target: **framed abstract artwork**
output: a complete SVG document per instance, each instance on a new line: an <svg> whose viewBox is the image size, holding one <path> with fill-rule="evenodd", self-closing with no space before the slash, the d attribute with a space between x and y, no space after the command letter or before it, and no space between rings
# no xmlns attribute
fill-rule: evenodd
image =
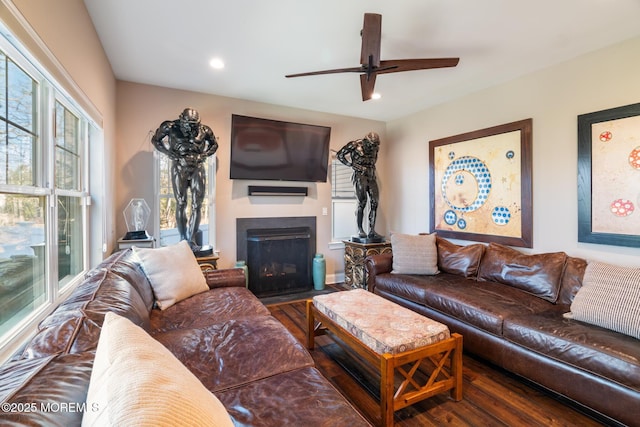
<svg viewBox="0 0 640 427"><path fill-rule="evenodd" d="M640 103L581 115L578 116L578 242L634 247L640 247Z"/></svg>
<svg viewBox="0 0 640 427"><path fill-rule="evenodd" d="M532 247L532 168L531 164L532 118L436 140L429 141L430 209L430 230L441 236L457 239L499 243L519 247Z"/></svg>

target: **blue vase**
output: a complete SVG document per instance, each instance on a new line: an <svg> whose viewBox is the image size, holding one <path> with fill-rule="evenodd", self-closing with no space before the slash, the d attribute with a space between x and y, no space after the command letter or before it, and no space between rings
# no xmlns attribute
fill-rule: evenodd
<svg viewBox="0 0 640 427"><path fill-rule="evenodd" d="M324 258L323 254L317 253L313 260L313 281L315 290L323 290L325 286L326 274L326 261Z"/></svg>
<svg viewBox="0 0 640 427"><path fill-rule="evenodd" d="M241 268L244 270L245 282L245 286L248 288L249 281L248 268L245 261L241 260L240 260L236 262L235 267L236 268Z"/></svg>

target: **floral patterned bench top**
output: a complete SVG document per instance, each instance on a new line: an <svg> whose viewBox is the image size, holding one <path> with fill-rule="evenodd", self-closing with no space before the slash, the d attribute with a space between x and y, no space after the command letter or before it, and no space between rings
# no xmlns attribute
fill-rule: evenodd
<svg viewBox="0 0 640 427"><path fill-rule="evenodd" d="M313 297L313 303L317 310L359 339L364 344L380 355L385 353L396 354L430 345L449 338L450 334L447 326L430 319L363 289L356 289L347 291L337 292Z"/></svg>

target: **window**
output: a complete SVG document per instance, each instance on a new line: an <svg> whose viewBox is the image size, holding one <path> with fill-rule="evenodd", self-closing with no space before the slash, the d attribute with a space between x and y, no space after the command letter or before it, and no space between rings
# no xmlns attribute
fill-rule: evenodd
<svg viewBox="0 0 640 427"><path fill-rule="evenodd" d="M167 246L178 242L180 238L179 233L176 227L176 203L173 191L171 177L171 161L166 155L155 152L157 174L158 178L158 199L156 204L159 214L158 216L159 224L155 224L159 234L159 242L160 246ZM214 209L213 201L210 196L214 194L215 182L215 167L216 155L207 158L205 166L206 170L206 184L205 197L202 204L200 230L200 240L196 241L202 246L207 245L215 246L214 227L209 227L209 224L215 224L213 219ZM189 198L187 210L187 218L191 210L191 202Z"/></svg>
<svg viewBox="0 0 640 427"><path fill-rule="evenodd" d="M57 213L58 273L58 284L62 286L83 271L84 267L83 263L85 250L83 236L85 217L83 202L82 167L84 158L82 149L84 145L81 136L80 118L73 113L58 101L55 101L55 168L55 189Z"/></svg>
<svg viewBox="0 0 640 427"><path fill-rule="evenodd" d="M351 167L345 165L333 157L331 165L332 211L332 239L335 241L348 240L352 234L356 234L357 229L355 213L357 209L357 201L354 188L351 177L353 172Z"/></svg>
<svg viewBox="0 0 640 427"><path fill-rule="evenodd" d="M89 121L74 104L20 48L0 34L0 348L36 321L39 315L56 305L62 297L82 276L87 267L88 232L87 227L87 162Z"/></svg>

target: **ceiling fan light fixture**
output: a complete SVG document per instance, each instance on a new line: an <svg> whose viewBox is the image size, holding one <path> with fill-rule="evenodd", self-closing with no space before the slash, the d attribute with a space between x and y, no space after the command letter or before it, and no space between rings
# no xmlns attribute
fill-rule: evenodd
<svg viewBox="0 0 640 427"><path fill-rule="evenodd" d="M381 98L383 96L380 93L376 92L375 92L371 95L371 99L373 100L377 100Z"/></svg>
<svg viewBox="0 0 640 427"><path fill-rule="evenodd" d="M213 68L217 70L219 70L224 69L225 65L224 61L220 58L219 58L215 57L217 58L213 58L209 61L209 65Z"/></svg>

